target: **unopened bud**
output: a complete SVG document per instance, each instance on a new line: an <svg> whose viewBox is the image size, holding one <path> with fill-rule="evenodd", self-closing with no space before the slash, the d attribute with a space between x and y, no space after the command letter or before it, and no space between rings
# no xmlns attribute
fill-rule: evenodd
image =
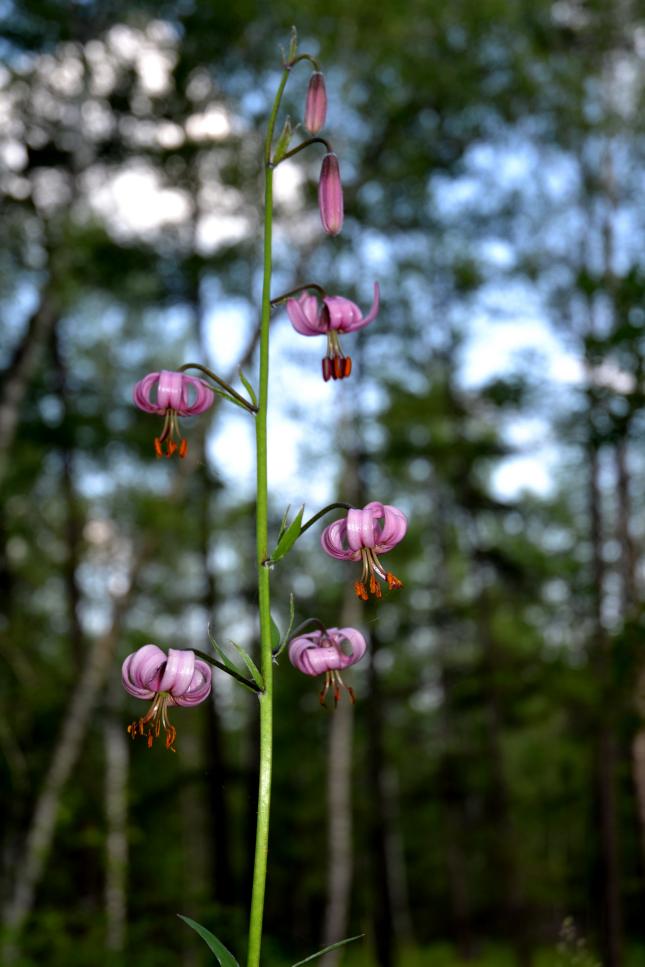
<svg viewBox="0 0 645 967"><path fill-rule="evenodd" d="M342 228L344 215L342 187L338 159L335 153L331 152L323 157L319 183L319 205L322 224L326 233L334 236L339 234Z"/></svg>
<svg viewBox="0 0 645 967"><path fill-rule="evenodd" d="M320 71L316 71L311 74L307 91L306 100L304 122L304 126L311 134L315 134L323 128L325 122L327 110L327 96L324 76Z"/></svg>

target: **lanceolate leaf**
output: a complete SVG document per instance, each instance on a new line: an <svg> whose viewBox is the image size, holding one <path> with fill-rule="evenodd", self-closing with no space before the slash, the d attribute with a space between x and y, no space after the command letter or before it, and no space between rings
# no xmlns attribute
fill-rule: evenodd
<svg viewBox="0 0 645 967"><path fill-rule="evenodd" d="M226 947L207 929L197 922L186 916L178 914L179 918L189 925L206 943L210 949L215 955L221 967L239 967L238 962Z"/></svg>
<svg viewBox="0 0 645 967"><path fill-rule="evenodd" d="M252 385L243 372L240 367L239 373L240 379L248 393L250 399L254 406L257 406L257 397Z"/></svg>
<svg viewBox="0 0 645 967"><path fill-rule="evenodd" d="M273 618L271 616L271 643L272 651L275 652L280 649L281 639L281 635L280 630Z"/></svg>
<svg viewBox="0 0 645 967"><path fill-rule="evenodd" d="M253 660L241 646L231 639L229 639L231 644L236 650L244 662L253 679L260 689L264 691L264 680L262 675Z"/></svg>
<svg viewBox="0 0 645 967"><path fill-rule="evenodd" d="M300 534L304 509L304 505L301 507L291 523L283 533L271 555L271 560L276 561L282 558L289 551L296 541Z"/></svg>
<svg viewBox="0 0 645 967"><path fill-rule="evenodd" d="M364 937L364 934L360 934L334 943L318 951L304 959L292 965L292 967L299 967L316 959L327 953L356 940Z"/></svg>

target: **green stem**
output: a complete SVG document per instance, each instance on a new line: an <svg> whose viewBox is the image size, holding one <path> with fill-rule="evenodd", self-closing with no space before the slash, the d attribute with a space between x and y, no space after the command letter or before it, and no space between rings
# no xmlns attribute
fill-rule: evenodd
<svg viewBox="0 0 645 967"><path fill-rule="evenodd" d="M271 310L273 169L271 163L271 149L276 120L282 96L290 71L285 68L277 91L267 129L264 154L265 181L264 246L264 265L261 313L259 394L256 421L257 492L256 531L261 660L260 667L264 682L264 691L259 695L260 709L260 752L258 802L253 880L248 940L247 967L259 967L260 959L267 864L271 789L273 726L273 670L271 638L270 591L270 570L261 564L268 558L268 486L267 463L267 422L269 374L269 329Z"/></svg>

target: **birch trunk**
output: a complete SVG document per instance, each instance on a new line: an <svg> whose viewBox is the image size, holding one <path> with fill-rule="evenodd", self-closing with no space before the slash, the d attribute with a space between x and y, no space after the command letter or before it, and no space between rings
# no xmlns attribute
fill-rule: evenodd
<svg viewBox="0 0 645 967"><path fill-rule="evenodd" d="M0 396L0 483L4 480L8 467L9 453L16 435L20 414L20 409L44 347L58 319L58 311L49 283L44 287L39 304L29 319L24 333L14 352L11 360L4 374Z"/></svg>
<svg viewBox="0 0 645 967"><path fill-rule="evenodd" d="M103 728L105 755L105 816L106 820L105 881L106 950L119 956L125 952L127 921L127 883L128 861L127 811L129 768L129 746L126 731L123 726L123 693L118 680L114 675L108 690L108 699Z"/></svg>
<svg viewBox="0 0 645 967"><path fill-rule="evenodd" d="M71 697L58 741L54 749L51 762L36 802L34 813L27 835L23 853L18 863L13 892L3 912L3 923L8 933L2 952L2 962L7 967L15 962L19 952L18 943L21 932L33 907L36 890L44 871L51 848L63 789L77 763L92 713L114 658L123 620L130 598L130 591L114 601L112 623L108 631L93 642L74 692ZM130 573L129 588L134 583L137 566Z"/></svg>

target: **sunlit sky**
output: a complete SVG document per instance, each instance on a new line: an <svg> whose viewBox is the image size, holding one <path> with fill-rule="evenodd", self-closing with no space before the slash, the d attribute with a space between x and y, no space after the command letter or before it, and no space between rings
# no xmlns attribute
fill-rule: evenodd
<svg viewBox="0 0 645 967"><path fill-rule="evenodd" d="M204 183L197 213L193 211L191 198L179 188L164 186L157 171L142 158L128 160L119 168L94 165L83 175L84 202L117 238L155 237L167 227L186 228L200 253L206 255L249 234L255 215L242 207L247 203L235 189L221 186L215 172ZM574 386L584 379L580 364L555 335L540 309L515 288L494 290L489 285L471 320L467 343L462 353L461 384L467 389L517 369L518 361L529 352L540 367L540 376L558 387ZM272 390L270 475L274 486L284 492L286 501L300 501L298 477L304 471L298 458L308 433L303 407L314 407L317 416L335 420L343 384L323 383L320 376L321 339L301 340L297 352L311 366L281 366L276 361L293 353L293 333L283 311L274 326L272 340ZM103 97L112 89L119 65L129 64L136 73L138 87L134 94L145 115L146 99L163 93L169 86L179 38L170 24L154 20L142 30L119 24L109 30L103 41L91 40L85 52L91 70L89 95L81 107L84 130L97 135L115 123ZM119 135L134 148L156 145L171 149L188 141L213 144L244 128L244 119L231 116L212 96L212 82L206 72L197 72L191 81L195 110L181 124L132 118ZM503 462L495 472L494 485L500 495L511 496L524 489L545 495L551 487L556 450L546 418L535 416L504 422L503 431L518 453ZM483 190L487 178L502 179L509 187L525 185L536 162L530 144L506 145L499 156L490 145L474 146L469 171L457 181L437 177L437 206L447 206L453 218ZM249 420L235 411L220 420L209 446L219 472L240 484L240 474L250 488L254 467L254 447ZM238 357L251 329L247 305L223 298L212 308L208 323L210 361L225 373ZM37 55L24 69L39 73L51 102L48 110L64 110L65 99L79 95L83 69L77 52L71 46L63 56ZM5 117L5 133L0 139L0 156L6 167L9 187L18 198L26 190L22 173L27 161L23 144L11 134L11 106L0 98L0 111ZM300 164L287 162L276 171L275 194L284 211L299 206L303 176ZM51 169L34 188L35 203L44 209L65 199L65 185L58 183L56 170ZM542 188L554 197L567 189L568 170L556 164L541 173ZM490 239L483 257L493 268L504 269L510 248L502 239ZM318 502L330 497L331 478L323 475L321 479L307 479L308 500ZM314 212L300 217L299 230L304 233L318 221ZM379 252L369 259L378 266ZM610 382L622 374L606 374ZM629 224L616 230L630 233ZM386 323L376 320L373 330ZM0 86L8 80L2 73Z"/></svg>

